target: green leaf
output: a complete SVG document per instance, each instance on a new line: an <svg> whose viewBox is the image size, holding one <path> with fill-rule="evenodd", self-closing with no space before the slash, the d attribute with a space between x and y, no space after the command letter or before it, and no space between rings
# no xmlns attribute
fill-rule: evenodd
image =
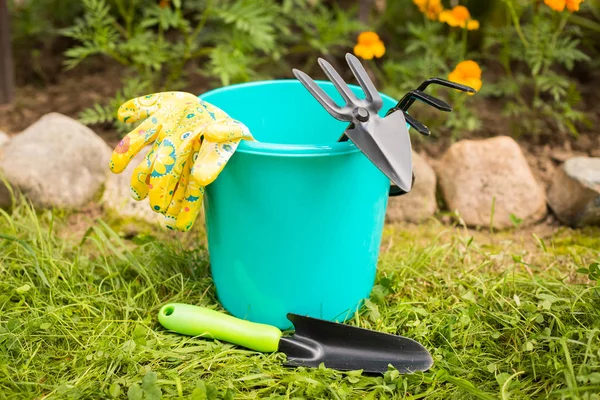
<svg viewBox="0 0 600 400"><path fill-rule="evenodd" d="M516 216L515 214L511 213L509 216L511 222L515 227L519 227L522 224L523 220L523 219Z"/></svg>
<svg viewBox="0 0 600 400"><path fill-rule="evenodd" d="M158 378L156 373L152 371L147 372L142 380L142 389L145 395L145 400L160 400L162 396L162 392L157 382Z"/></svg>
<svg viewBox="0 0 600 400"><path fill-rule="evenodd" d="M511 374L507 373L501 373L497 375L496 376L496 380L498 383L501 388L507 380L511 377Z"/></svg>
<svg viewBox="0 0 600 400"><path fill-rule="evenodd" d="M350 375L346 377L348 381L349 382L353 384L359 383L358 382L362 379L358 376L354 376Z"/></svg>
<svg viewBox="0 0 600 400"><path fill-rule="evenodd" d="M210 53L210 59L211 73L220 78L222 86L226 86L232 83L238 83L246 81L250 79L252 61L243 52L228 45L219 45Z"/></svg>
<svg viewBox="0 0 600 400"><path fill-rule="evenodd" d="M538 314L535 319L535 320L538 324L542 324L545 320L543 315L542 314Z"/></svg>
<svg viewBox="0 0 600 400"><path fill-rule="evenodd" d="M366 311L365 316L369 318L373 321L377 321L381 319L381 313L380 313L378 305L368 299L365 299L364 303Z"/></svg>
<svg viewBox="0 0 600 400"><path fill-rule="evenodd" d="M128 396L128 400L142 400L144 393L139 384L135 383L134 384L130 386L128 391L127 394Z"/></svg>
<svg viewBox="0 0 600 400"><path fill-rule="evenodd" d="M133 337L136 338L141 337L145 337L147 333L147 332L146 328L142 325L137 323L133 331Z"/></svg>
<svg viewBox="0 0 600 400"><path fill-rule="evenodd" d="M223 398L223 400L234 400L234 394L235 392L231 389L227 389L225 394Z"/></svg>
<svg viewBox="0 0 600 400"><path fill-rule="evenodd" d="M259 2L248 0L242 0L223 5L216 10L217 15L227 24L232 25L235 29L244 33L247 40L251 40L255 47L261 50L266 51L273 50L276 41L275 20L277 17L277 8L269 1Z"/></svg>
<svg viewBox="0 0 600 400"><path fill-rule="evenodd" d="M589 271L589 278L590 280L599 281L600 279L600 263L593 263L588 266Z"/></svg>
<svg viewBox="0 0 600 400"><path fill-rule="evenodd" d="M467 301L475 302L476 300L475 296L473 292L469 290L470 291L465 292L461 297L463 299Z"/></svg>
<svg viewBox="0 0 600 400"><path fill-rule="evenodd" d="M207 385L206 391L207 395L207 400L218 400L218 391L216 387L211 385Z"/></svg>
<svg viewBox="0 0 600 400"><path fill-rule="evenodd" d="M31 289L31 286L29 284L25 284L20 287L16 289L16 293L19 294L23 294L27 292Z"/></svg>
<svg viewBox="0 0 600 400"><path fill-rule="evenodd" d="M119 397L121 393L121 389L120 385L116 382L115 382L111 384L109 388L109 395L113 398L117 398Z"/></svg>
<svg viewBox="0 0 600 400"><path fill-rule="evenodd" d="M400 378L400 374L398 370L396 369L390 369L384 373L384 381L388 383L392 383L399 379Z"/></svg>
<svg viewBox="0 0 600 400"><path fill-rule="evenodd" d="M590 373L588 376L590 383L595 384L600 384L600 372L593 372L595 373Z"/></svg>
<svg viewBox="0 0 600 400"><path fill-rule="evenodd" d="M191 395L190 400L206 400L207 398L206 386L205 386L204 382L200 382L192 392Z"/></svg>
<svg viewBox="0 0 600 400"><path fill-rule="evenodd" d="M9 331L15 331L19 325L19 321L15 318L13 318L8 321L6 326Z"/></svg>
<svg viewBox="0 0 600 400"><path fill-rule="evenodd" d="M579 268L575 271L578 273L584 274L587 275L589 274L589 269L587 268Z"/></svg>
<svg viewBox="0 0 600 400"><path fill-rule="evenodd" d="M380 304L384 302L385 298L389 293L389 289L381 285L375 285L372 290L371 297L375 303Z"/></svg>
<svg viewBox="0 0 600 400"><path fill-rule="evenodd" d="M125 341L121 347L122 351L126 352L127 353L132 353L135 349L137 345L136 344L134 340L130 339L130 340Z"/></svg>

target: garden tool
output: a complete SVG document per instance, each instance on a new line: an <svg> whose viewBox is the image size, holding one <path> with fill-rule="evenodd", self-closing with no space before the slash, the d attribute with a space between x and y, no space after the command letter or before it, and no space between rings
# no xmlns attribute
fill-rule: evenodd
<svg viewBox="0 0 600 400"><path fill-rule="evenodd" d="M416 91L423 92L429 85L434 84L451 88L464 92L471 93L476 93L476 90L468 86L449 81L441 78L430 78L420 84ZM408 98L405 95L399 102L395 108L407 111L416 99L414 98ZM447 111L451 111L451 107L450 109Z"/></svg>
<svg viewBox="0 0 600 400"><path fill-rule="evenodd" d="M132 158L147 145L152 144L152 148L146 156L144 161L136 167L131 178L131 192L134 199L140 201L148 196L150 205L154 211L165 215L167 228L185 231L190 229L199 212L202 202L204 187L215 180L234 152L242 139L253 140L249 130L241 123L232 119L224 112L190 93L178 92L154 93L130 100L119 107L118 118L124 122L134 122L145 117L143 122L121 140L111 156L110 169L115 173L121 173L127 166Z"/></svg>
<svg viewBox="0 0 600 400"><path fill-rule="evenodd" d="M403 108L402 106L406 100L414 101L419 100L439 110L447 112L452 111L452 107L444 101L436 98L425 93L420 90L412 90L407 93L398 103L394 108L388 110L387 115L399 110L403 111L406 121L416 130L421 134L428 136L430 135L429 129L423 124L407 113L409 107Z"/></svg>
<svg viewBox="0 0 600 400"><path fill-rule="evenodd" d="M340 107L305 73L296 69L292 70L296 77L311 94L334 118L352 123L344 133L365 155L372 162L389 178L391 182L405 192L410 192L412 185L412 150L404 113L392 113L383 118L377 115L383 104L382 98L369 77L364 68L356 57L349 53L345 55L348 64L359 84L365 93L365 99L358 99L335 69L324 58L318 60L321 67L340 94L345 102L344 106Z"/></svg>
<svg viewBox="0 0 600 400"><path fill-rule="evenodd" d="M183 335L207 337L228 342L261 352L283 352L288 357L284 365L289 366L318 367L322 362L325 367L343 371L358 370L373 373L386 373L390 364L401 373L408 373L428 370L433 364L433 360L429 352L418 342L405 337L373 331L357 327L289 313L287 317L294 327L294 333L290 336L284 336L281 330L273 326L243 320L214 310L192 305L177 303L171 303L163 306L159 312L158 320L164 328Z"/></svg>
<svg viewBox="0 0 600 400"><path fill-rule="evenodd" d="M439 78L428 79L416 89L409 92L400 100L396 106L387 111L386 115L382 120L378 117L377 113L381 107L381 102L379 94L366 72L356 57L348 53L346 58L354 75L365 92L367 104L372 107L364 111L364 104L354 96L342 78L327 61L319 58L319 64L329 79L338 90L346 102L344 107L337 106L316 84L307 74L297 70L293 70L296 76L304 86L334 118L341 120L352 122L338 141L352 140L365 154L391 180L390 196L397 196L405 194L411 190L415 177L412 171L412 151L408 131L405 123L401 126L392 126L399 117L393 117L399 109L406 122L422 135L431 135L429 128L406 112L415 100L419 100L439 110L447 112L452 111L452 107L447 103L423 92L430 84L437 84L472 93L476 92L472 88ZM393 151L386 147L397 145L401 143L405 146L395 148L400 153L394 157ZM388 123L368 123L370 117L377 122L385 121ZM384 126L387 131L374 132ZM411 173L410 185L407 179L408 171ZM405 161L398 160L400 155L404 155ZM350 111L352 118L347 119ZM394 135L403 137L394 139ZM368 115L369 111L375 115ZM366 139L370 136L373 140ZM357 130L357 120L359 126Z"/></svg>
<svg viewBox="0 0 600 400"><path fill-rule="evenodd" d="M439 78L432 78L423 82L417 89L410 91L400 100L396 106L388 111L389 114L398 110L404 112L407 122L419 133L426 136L430 136L430 132L428 128L407 113L408 110L415 100L419 100L439 110L447 112L452 111L452 107L445 102L432 96L428 95L423 92L430 84L437 84L453 88L462 91L472 93L476 92L473 88L452 82Z"/></svg>

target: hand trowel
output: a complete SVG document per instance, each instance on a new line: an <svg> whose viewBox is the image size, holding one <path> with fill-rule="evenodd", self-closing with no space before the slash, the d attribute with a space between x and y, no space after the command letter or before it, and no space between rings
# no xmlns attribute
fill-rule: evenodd
<svg viewBox="0 0 600 400"><path fill-rule="evenodd" d="M171 303L163 306L159 312L158 320L165 329L184 335L205 337L223 341L261 352L283 352L287 357L286 366L318 367L322 363L328 368L344 371L357 370L372 373L386 373L390 364L401 373L409 373L428 370L433 364L433 360L429 352L420 344L414 340L400 336L378 332L344 324L288 313L287 317L294 326L294 334L286 335L276 327L240 319L214 310L192 305L177 303Z"/></svg>

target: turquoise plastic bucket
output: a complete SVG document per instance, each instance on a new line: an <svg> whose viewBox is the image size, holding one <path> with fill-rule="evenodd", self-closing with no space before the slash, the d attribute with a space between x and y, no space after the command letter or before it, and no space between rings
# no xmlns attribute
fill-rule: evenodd
<svg viewBox="0 0 600 400"><path fill-rule="evenodd" d="M275 80L227 86L202 94L201 98L225 111L248 126L257 142L243 141L215 182L207 186L204 204L212 276L219 301L228 312L237 317L286 329L292 327L285 315L290 312L329 320L345 321L352 316L370 294L374 282L390 184L389 179L374 166L352 142L336 142L348 125L331 117L297 80ZM343 100L330 82L318 81L319 85L340 105ZM381 111L382 117L397 101L383 94L384 104ZM351 85L357 96L364 98L362 89Z"/></svg>

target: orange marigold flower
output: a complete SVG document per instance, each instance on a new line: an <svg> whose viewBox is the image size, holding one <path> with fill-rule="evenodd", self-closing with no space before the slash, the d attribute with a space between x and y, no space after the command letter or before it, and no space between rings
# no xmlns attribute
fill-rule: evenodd
<svg viewBox="0 0 600 400"><path fill-rule="evenodd" d="M480 26L479 21L475 20L470 20L468 21L466 26L468 30L478 30Z"/></svg>
<svg viewBox="0 0 600 400"><path fill-rule="evenodd" d="M470 60L465 60L467 61L460 62L455 68L448 76L448 80L458 83L469 86L478 91L482 88L482 81L481 79L482 73L481 69L478 64L474 61ZM469 95L474 95L474 93L469 93Z"/></svg>
<svg viewBox="0 0 600 400"><path fill-rule="evenodd" d="M544 0L544 3L552 9L558 12L564 11L565 7L571 12L579 11L580 5L584 0Z"/></svg>
<svg viewBox="0 0 600 400"><path fill-rule="evenodd" d="M440 22L444 22L453 27L460 27L464 29L473 30L477 30L479 27L479 21L472 19L470 13L466 7L458 5L460 6L456 6L451 10L445 10L440 13L438 19Z"/></svg>
<svg viewBox="0 0 600 400"><path fill-rule="evenodd" d="M424 14L428 18L432 20L436 20L439 14L443 11L443 7L440 0L413 0L413 3L418 6L420 12Z"/></svg>
<svg viewBox="0 0 600 400"><path fill-rule="evenodd" d="M544 0L544 3L552 9L558 12L562 12L565 8L566 4L566 0Z"/></svg>
<svg viewBox="0 0 600 400"><path fill-rule="evenodd" d="M368 32L362 32L358 37L358 43L354 47L354 54L357 56L368 60L373 59L373 57L379 58L383 56L385 52L385 48L384 44L376 33L367 31Z"/></svg>
<svg viewBox="0 0 600 400"><path fill-rule="evenodd" d="M584 0L566 0L566 6L570 12L575 12L580 10L580 4L583 3Z"/></svg>

